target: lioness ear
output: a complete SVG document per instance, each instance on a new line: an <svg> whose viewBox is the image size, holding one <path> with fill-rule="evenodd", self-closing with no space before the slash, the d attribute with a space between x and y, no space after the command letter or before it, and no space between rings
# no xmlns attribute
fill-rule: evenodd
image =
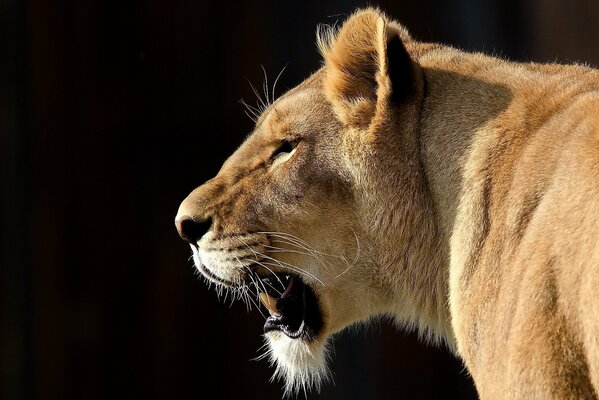
<svg viewBox="0 0 599 400"><path fill-rule="evenodd" d="M401 102L410 97L414 89L415 70L416 66L403 46L402 38L409 38L407 32L396 23L388 20L384 14L374 9L366 9L353 14L343 25L337 34L319 32L318 45L325 62L324 89L341 121L349 125L367 126L375 115L390 106L394 102Z"/></svg>

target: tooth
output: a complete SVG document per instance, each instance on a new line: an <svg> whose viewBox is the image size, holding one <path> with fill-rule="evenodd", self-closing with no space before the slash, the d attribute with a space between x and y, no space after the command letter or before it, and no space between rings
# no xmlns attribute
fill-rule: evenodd
<svg viewBox="0 0 599 400"><path fill-rule="evenodd" d="M261 292L259 295L260 299L263 304L268 310L270 315L272 316L279 313L278 312L276 305L277 303L277 299L273 297L266 293Z"/></svg>

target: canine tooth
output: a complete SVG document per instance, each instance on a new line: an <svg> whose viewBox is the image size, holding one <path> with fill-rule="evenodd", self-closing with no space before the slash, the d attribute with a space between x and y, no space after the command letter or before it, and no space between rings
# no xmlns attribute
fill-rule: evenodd
<svg viewBox="0 0 599 400"><path fill-rule="evenodd" d="M276 305L277 303L277 299L273 297L266 293L261 292L259 295L261 301L268 310L271 316L279 313L278 312Z"/></svg>

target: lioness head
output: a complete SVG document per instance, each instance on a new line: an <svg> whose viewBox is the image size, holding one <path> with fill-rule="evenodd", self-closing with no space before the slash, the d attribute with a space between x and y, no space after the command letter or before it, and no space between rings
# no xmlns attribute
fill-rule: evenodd
<svg viewBox="0 0 599 400"><path fill-rule="evenodd" d="M276 364L276 374L285 379L287 390L317 386L327 377L327 346L331 335L359 321L386 314L394 316L397 321L414 326L442 327L446 322L429 300L439 284L427 278L436 265L422 261L434 251L432 213L424 195L426 185L420 162L417 136L423 88L421 68L410 57L404 44L411 40L405 30L376 10L368 9L352 15L338 32L320 31L318 42L324 61L323 67L302 83L279 98L261 114L252 134L224 164L218 175L196 189L181 203L176 220L178 232L191 246L196 267L208 281L253 304L260 300L269 314L264 326L270 357Z"/></svg>

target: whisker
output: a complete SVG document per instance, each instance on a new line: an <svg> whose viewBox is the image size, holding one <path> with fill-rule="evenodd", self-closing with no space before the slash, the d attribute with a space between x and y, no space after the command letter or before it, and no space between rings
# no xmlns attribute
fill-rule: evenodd
<svg viewBox="0 0 599 400"><path fill-rule="evenodd" d="M267 282L269 281L265 282L268 286L274 290L279 296L282 296L285 289L284 285L281 283L283 288L282 291L279 290L269 282ZM267 267L263 265L266 269Z"/></svg>
<svg viewBox="0 0 599 400"><path fill-rule="evenodd" d="M248 301L252 303L256 308L259 312L263 318L267 318L260 307L253 298L253 296L250 296L248 292L249 292L249 286L246 293ZM249 273L248 275L258 290L256 282L253 277L252 274L251 270L246 266L244 266L238 258L236 255L235 257L238 263L242 268L246 268L247 269Z"/></svg>
<svg viewBox="0 0 599 400"><path fill-rule="evenodd" d="M278 235L282 237L294 239L294 240L307 246L310 246L309 243L294 235L289 233L276 231L266 231L262 232L256 232L259 233L269 235Z"/></svg>
<svg viewBox="0 0 599 400"><path fill-rule="evenodd" d="M281 70L275 79L272 89L272 100L274 104L275 95L275 91L277 83L279 79L285 70L287 66L286 64Z"/></svg>
<svg viewBox="0 0 599 400"><path fill-rule="evenodd" d="M257 252L253 249L241 238L237 238L240 242L246 246L254 255L257 259L252 262L254 262L259 265L260 265L269 271L278 281L283 289L284 292L285 288L285 285L274 271L259 261L259 257L261 253ZM281 294L283 293L278 290L274 287L275 286L270 285L277 293Z"/></svg>
<svg viewBox="0 0 599 400"><path fill-rule="evenodd" d="M245 110L244 111L245 115L255 124L257 123L257 119L253 117Z"/></svg>
<svg viewBox="0 0 599 400"><path fill-rule="evenodd" d="M296 247L301 247L308 251L313 251L318 253L319 252L315 249L308 243L293 235L280 232L263 232L269 236L273 236L283 240L286 240L296 245Z"/></svg>
<svg viewBox="0 0 599 400"><path fill-rule="evenodd" d="M309 256L314 258L326 269L330 267L324 260L317 255L312 252L306 252L275 246L270 245L264 246L270 249L267 251L270 253L286 253L299 254ZM271 240L271 243L281 243L293 245L284 241Z"/></svg>
<svg viewBox="0 0 599 400"><path fill-rule="evenodd" d="M243 99L240 99L241 104L245 106L254 116L258 117L260 112L260 109L249 104Z"/></svg>
<svg viewBox="0 0 599 400"><path fill-rule="evenodd" d="M276 240L270 239L271 243L281 243L286 244L304 249L310 253L303 253L305 254L313 257L320 262L321 265L326 269L330 267L330 264L329 264L317 254L317 252L311 249L301 246L299 246L286 240L278 239L280 240ZM291 250L283 248L279 248L279 249L284 250L289 250L289 252L293 252L293 250Z"/></svg>
<svg viewBox="0 0 599 400"><path fill-rule="evenodd" d="M359 258L360 252L360 246L359 239L357 235L353 229L352 230L356 240L356 255L355 255L353 263L350 265L348 264L347 268L336 276L335 278L338 278L343 275L348 271L354 266L355 266Z"/></svg>
<svg viewBox="0 0 599 400"><path fill-rule="evenodd" d="M264 319L267 319L268 317L263 311L261 308L260 304L251 296L248 295L248 300L253 304L260 314Z"/></svg>
<svg viewBox="0 0 599 400"><path fill-rule="evenodd" d="M259 291L258 285L253 275L251 270L246 266L242 266L250 273L248 273L248 277L249 277L253 284L256 289L256 293L255 295L258 300L259 294L258 295ZM253 296L253 293L252 294Z"/></svg>
<svg viewBox="0 0 599 400"><path fill-rule="evenodd" d="M238 301L239 300L240 300L244 303L246 307L246 311L248 312L252 311L251 310L249 303L246 300L247 291L247 287L244 286L244 287L237 290Z"/></svg>
<svg viewBox="0 0 599 400"><path fill-rule="evenodd" d="M300 243L295 245L298 247L304 248L305 250L313 252L319 254L341 259L344 257L341 256L324 252L317 250L312 246L308 243L304 241L293 235L288 234L281 232L269 232L268 235L278 237L279 239L288 240L292 243Z"/></svg>
<svg viewBox="0 0 599 400"><path fill-rule="evenodd" d="M265 315L260 306L253 298L254 297L247 296L248 300L254 305L259 312L263 318L267 319L268 317Z"/></svg>
<svg viewBox="0 0 599 400"><path fill-rule="evenodd" d="M353 263L351 265L344 255L337 255L324 252L315 249L310 245L296 236L283 232L264 232L268 235L278 237L282 241L275 240L271 240L271 243L275 242L289 244L293 246L302 248L314 254L311 254L318 260L319 260L324 267L330 267L330 264L316 255L317 254L338 259L345 263L347 267L345 271L338 275L339 276L345 273L355 265L359 257L359 240L354 230L352 229L357 242L356 255ZM303 244L303 246L296 244L296 242ZM293 241L290 244L289 241Z"/></svg>
<svg viewBox="0 0 599 400"><path fill-rule="evenodd" d="M285 291L286 287L285 285L276 273L270 268L262 262L260 261L256 261L256 263L266 269L276 278L282 289L280 290L276 288L276 287L269 283L269 286L274 290L280 295Z"/></svg>
<svg viewBox="0 0 599 400"><path fill-rule="evenodd" d="M244 113L256 124L259 117L259 115L258 110L248 104L242 99L240 99L240 103L245 107Z"/></svg>
<svg viewBox="0 0 599 400"><path fill-rule="evenodd" d="M325 286L323 282L314 275L311 273L291 264L275 259L264 254L262 254L263 257L271 260L276 264L265 262L266 265L279 265L280 267L289 269L300 274L303 274L312 279L313 279L319 283L323 286Z"/></svg>
<svg viewBox="0 0 599 400"><path fill-rule="evenodd" d="M272 104L269 98L268 85L268 76L266 72L265 68L262 64L261 66L264 75L263 90L266 100L266 104L268 105Z"/></svg>
<svg viewBox="0 0 599 400"><path fill-rule="evenodd" d="M279 281L285 290L285 286L282 282L274 272L266 266L269 265L273 266L278 265L282 267L282 268L286 268L305 275L317 281L324 286L324 283L311 273L291 264L287 263L283 261L277 260L263 253L254 250L250 248L250 250L256 254L256 256L264 258L271 260L277 264L259 262L261 261L256 261L256 263L271 271L274 275Z"/></svg>
<svg viewBox="0 0 599 400"><path fill-rule="evenodd" d="M314 253L292 249L270 245L264 245L265 248L269 249L268 252L271 253L289 253L298 254L316 257ZM278 241L273 241L273 242L289 244L289 243Z"/></svg>
<svg viewBox="0 0 599 400"><path fill-rule="evenodd" d="M268 290L266 289L265 282L261 279L258 278L257 281L261 286L263 290L262 292L264 293L268 293ZM258 295L259 297L259 294Z"/></svg>
<svg viewBox="0 0 599 400"><path fill-rule="evenodd" d="M256 291L256 294L252 293L252 296L256 295L255 296L257 300L259 296L259 289L257 281L256 283L256 279L251 273L248 275ZM249 272L249 268L245 267L247 268Z"/></svg>
<svg viewBox="0 0 599 400"><path fill-rule="evenodd" d="M258 109L260 112L261 113L267 109L268 108L266 104L255 88L252 83L248 80L248 84L249 83L252 90L257 98L258 104Z"/></svg>

